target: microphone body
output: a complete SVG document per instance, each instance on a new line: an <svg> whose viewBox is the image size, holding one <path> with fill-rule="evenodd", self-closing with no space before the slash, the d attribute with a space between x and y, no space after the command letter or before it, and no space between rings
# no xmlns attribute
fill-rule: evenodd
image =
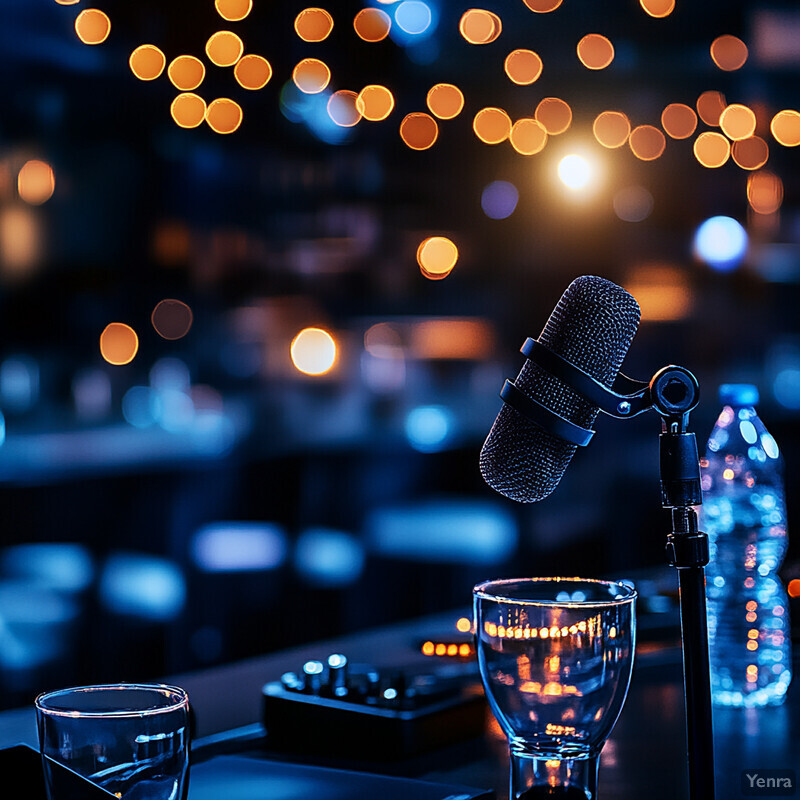
<svg viewBox="0 0 800 800"><path fill-rule="evenodd" d="M565 291L544 327L539 342L610 388L613 384L638 327L641 312L634 298L622 288L601 277L583 276L574 280ZM555 490L577 447L550 434L509 406L504 404L494 423L480 453L480 470L487 484L506 497L521 502L534 502L545 498ZM515 381L516 386L527 396L581 427L590 428L599 410L568 385L530 361L526 361Z"/></svg>

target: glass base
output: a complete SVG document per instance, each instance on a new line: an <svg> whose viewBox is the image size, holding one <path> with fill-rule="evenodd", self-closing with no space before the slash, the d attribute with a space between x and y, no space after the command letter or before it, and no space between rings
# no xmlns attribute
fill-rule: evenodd
<svg viewBox="0 0 800 800"><path fill-rule="evenodd" d="M599 763L599 756L583 755L579 757L559 758L549 758L545 756L532 756L528 754L517 754L512 750L510 754L510 800L543 800L547 798L565 800L597 800L597 775Z"/></svg>

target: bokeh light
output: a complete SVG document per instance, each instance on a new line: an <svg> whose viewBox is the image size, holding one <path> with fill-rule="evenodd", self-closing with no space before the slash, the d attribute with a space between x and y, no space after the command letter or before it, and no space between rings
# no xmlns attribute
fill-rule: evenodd
<svg viewBox="0 0 800 800"><path fill-rule="evenodd" d="M776 141L782 145L789 147L797 146L800 142L800 114L795 110L788 109L778 112L772 119L770 125L771 132Z"/></svg>
<svg viewBox="0 0 800 800"><path fill-rule="evenodd" d="M548 133L540 122L532 118L523 118L516 121L512 127L509 137L510 142L515 151L522 155L529 156L541 152L547 144Z"/></svg>
<svg viewBox="0 0 800 800"><path fill-rule="evenodd" d="M640 125L632 130L629 139L629 145L632 151L637 158L644 161L649 161L654 160L660 157L664 151L666 144L666 140L662 131L655 127L650 125Z"/></svg>
<svg viewBox="0 0 800 800"><path fill-rule="evenodd" d="M169 340L176 340L185 336L189 331L193 322L193 313L188 305L179 300L173 299L166 299L159 302L151 313L151 323L158 334L163 338Z"/></svg>
<svg viewBox="0 0 800 800"><path fill-rule="evenodd" d="M31 205L41 205L51 198L55 189L55 176L52 167L46 162L34 159L26 162L19 171L17 178L17 188L20 198L25 202Z"/></svg>
<svg viewBox="0 0 800 800"><path fill-rule="evenodd" d="M400 135L405 144L410 148L416 150L425 150L433 146L438 137L438 125L432 117L422 112L414 112L405 116L400 125Z"/></svg>
<svg viewBox="0 0 800 800"><path fill-rule="evenodd" d="M675 0L640 0L640 4L643 10L650 16L656 18L663 18L669 16L675 8Z"/></svg>
<svg viewBox="0 0 800 800"><path fill-rule="evenodd" d="M554 97L548 97L540 101L536 108L534 116L544 127L549 135L558 135L564 132L570 127L572 120L572 111L570 107L564 100Z"/></svg>
<svg viewBox="0 0 800 800"><path fill-rule="evenodd" d="M699 259L718 271L729 271L738 266L747 251L748 239L746 232L740 223L731 217L723 216L715 216L704 221L697 229L694 239L694 252Z"/></svg>
<svg viewBox="0 0 800 800"><path fill-rule="evenodd" d="M756 126L756 117L754 112L749 107L739 104L733 104L726 107L720 116L719 123L721 130L733 141L748 138L754 134Z"/></svg>
<svg viewBox="0 0 800 800"><path fill-rule="evenodd" d="M453 425L453 415L449 409L440 405L428 405L415 407L408 414L405 421L405 430L408 441L415 450L425 453L439 452L448 438L451 434Z"/></svg>
<svg viewBox="0 0 800 800"><path fill-rule="evenodd" d="M330 34L334 25L334 21L329 12L321 8L312 7L304 10L299 13L295 19L294 24L295 31L300 38L307 42L320 42L326 39Z"/></svg>
<svg viewBox="0 0 800 800"><path fill-rule="evenodd" d="M630 121L625 113L614 111L605 111L598 115L593 124L593 133L596 140L603 146L609 149L619 148L627 142L631 129Z"/></svg>
<svg viewBox="0 0 800 800"><path fill-rule="evenodd" d="M512 183L505 181L493 181L484 188L481 197L481 207L487 217L497 220L507 218L515 211L519 197L518 189Z"/></svg>
<svg viewBox="0 0 800 800"><path fill-rule="evenodd" d="M172 60L167 70L169 79L175 87L181 91L186 92L192 91L200 86L204 79L206 70L202 61L194 56L188 55L181 55Z"/></svg>
<svg viewBox="0 0 800 800"><path fill-rule="evenodd" d="M316 94L322 92L329 84L331 77L331 73L329 67L323 61L313 58L306 58L299 62L295 67L292 74L292 80L300 91L309 94Z"/></svg>
<svg viewBox="0 0 800 800"><path fill-rule="evenodd" d="M330 117L336 125L347 128L355 126L360 121L361 117L356 104L357 96L355 92L348 90L340 90L333 93L328 100L327 105L327 110Z"/></svg>
<svg viewBox="0 0 800 800"><path fill-rule="evenodd" d="M56 3L60 5L67 6L74 5L80 2L80 0L55 0Z"/></svg>
<svg viewBox="0 0 800 800"><path fill-rule="evenodd" d="M205 117L210 128L215 132L221 134L230 134L237 130L241 124L243 116L242 110L238 103L228 98L218 98L211 102L208 106Z"/></svg>
<svg viewBox="0 0 800 800"><path fill-rule="evenodd" d="M637 299L641 309L642 320L649 322L663 322L683 319L690 313L693 303L693 294L685 270L672 264L655 262L638 265L632 269L624 284L624 288Z"/></svg>
<svg viewBox="0 0 800 800"><path fill-rule="evenodd" d="M452 84L444 83L440 83L433 86L427 93L426 102L430 112L440 119L447 120L455 118L462 110L464 106L464 95L458 87Z"/></svg>
<svg viewBox="0 0 800 800"><path fill-rule="evenodd" d="M430 279L441 279L450 274L457 262L459 254L458 248L453 241L446 237L440 236L427 237L420 244L417 251L417 261L423 275Z"/></svg>
<svg viewBox="0 0 800 800"><path fill-rule="evenodd" d="M494 145L505 141L509 136L512 124L508 114L500 108L488 107L480 110L475 116L473 122L473 129L477 137L484 143Z"/></svg>
<svg viewBox="0 0 800 800"><path fill-rule="evenodd" d="M709 90L702 93L698 98L696 104L697 111L700 118L705 124L714 127L719 126L719 118L723 111L727 106L726 100L723 94L715 90Z"/></svg>
<svg viewBox="0 0 800 800"><path fill-rule="evenodd" d="M672 103L665 107L661 116L661 124L666 133L673 139L684 139L690 137L696 129L697 125L697 116L694 110L687 105L680 103Z"/></svg>
<svg viewBox="0 0 800 800"><path fill-rule="evenodd" d="M110 33L111 25L110 19L104 12L97 9L84 9L78 16L75 21L75 29L79 38L84 44L95 45L103 43L108 37Z"/></svg>
<svg viewBox="0 0 800 800"><path fill-rule="evenodd" d="M585 67L592 70L600 70L609 66L612 62L614 58L614 47L610 40L605 36L598 34L587 34L578 42L577 49L578 58Z"/></svg>
<svg viewBox="0 0 800 800"><path fill-rule="evenodd" d="M782 205L784 191L782 179L771 171L761 170L749 176L747 183L747 195L750 206L755 213L763 215L774 214Z"/></svg>
<svg viewBox="0 0 800 800"><path fill-rule="evenodd" d="M171 115L176 124L183 128L189 129L198 127L205 119L207 107L205 101L195 93L187 92L178 95L173 101L170 108Z"/></svg>
<svg viewBox="0 0 800 800"><path fill-rule="evenodd" d="M149 81L157 79L162 73L166 64L166 58L164 54L158 47L148 44L144 44L134 49L129 58L129 66L134 75L139 79L145 81Z"/></svg>
<svg viewBox="0 0 800 800"><path fill-rule="evenodd" d="M730 143L728 139L720 133L714 132L704 132L698 136L694 143L693 148L694 154L699 163L708 168L718 168L725 164L729 158L730 154Z"/></svg>
<svg viewBox="0 0 800 800"><path fill-rule="evenodd" d="M391 19L388 14L380 9L374 8L364 8L356 14L353 24L356 34L363 40L367 42L379 42L386 38L389 34L391 27Z"/></svg>
<svg viewBox="0 0 800 800"><path fill-rule="evenodd" d="M478 45L494 42L499 36L502 31L502 20L492 12L482 9L469 9L462 16L459 22L459 31L464 39L471 44Z"/></svg>
<svg viewBox="0 0 800 800"><path fill-rule="evenodd" d="M634 223L641 222L649 217L654 207L654 199L652 194L644 187L636 185L620 189L615 193L612 201L615 214L621 220Z"/></svg>
<svg viewBox="0 0 800 800"><path fill-rule="evenodd" d="M394 17L396 25L406 34L417 35L424 33L430 28L432 20L432 14L431 9L426 3L421 0L403 0L396 8Z"/></svg>
<svg viewBox="0 0 800 800"><path fill-rule="evenodd" d="M336 343L331 334L321 328L309 327L299 332L291 343L290 352L292 362L299 371L308 375L321 375L330 371L335 363L337 355Z"/></svg>
<svg viewBox="0 0 800 800"><path fill-rule="evenodd" d="M395 107L394 97L388 88L381 85L371 84L363 88L359 93L356 99L356 109L363 118L369 121L381 121L387 118Z"/></svg>
<svg viewBox="0 0 800 800"><path fill-rule="evenodd" d="M586 188L590 185L596 173L593 165L588 159L581 155L572 153L564 157L559 161L557 169L558 175L562 183L568 188L574 191L578 191Z"/></svg>
<svg viewBox="0 0 800 800"><path fill-rule="evenodd" d="M525 49L515 49L508 54L504 62L504 69L506 74L513 83L520 85L529 85L535 82L542 75L543 63L540 57L536 52Z"/></svg>
<svg viewBox="0 0 800 800"><path fill-rule="evenodd" d="M249 54L242 57L236 64L234 68L234 75L237 82L244 88L250 90L260 90L268 83L273 74L271 65L264 57L254 54Z"/></svg>
<svg viewBox="0 0 800 800"><path fill-rule="evenodd" d="M523 0L526 6L532 11L539 13L548 13L553 11L559 7L564 0Z"/></svg>
<svg viewBox="0 0 800 800"><path fill-rule="evenodd" d="M716 38L712 43L710 47L710 54L713 61L722 71L735 71L742 67L748 58L748 49L745 43L737 37L730 35L723 35Z"/></svg>
<svg viewBox="0 0 800 800"><path fill-rule="evenodd" d="M137 334L131 327L123 323L114 322L106 326L100 337L100 348L102 357L111 365L124 365L130 363L138 352L139 343Z"/></svg>
<svg viewBox="0 0 800 800"><path fill-rule="evenodd" d="M758 136L751 136L751 137L733 142L731 150L731 155L735 163L741 168L747 170L757 170L764 166L769 158L769 148L767 142L762 138Z"/></svg>
<svg viewBox="0 0 800 800"><path fill-rule="evenodd" d="M228 21L240 21L247 17L252 9L253 5L253 0L215 0L215 6L217 11L222 18Z"/></svg>
<svg viewBox="0 0 800 800"><path fill-rule="evenodd" d="M8 204L0 208L0 271L4 279L11 281L23 280L31 275L41 262L43 255L44 237L45 233L42 227L42 217L26 206L19 204Z"/></svg>
<svg viewBox="0 0 800 800"><path fill-rule="evenodd" d="M303 531L298 535L294 551L294 567L303 580L314 586L328 589L347 586L357 581L363 571L366 559L364 546L356 537L349 533L325 528L310 528Z"/></svg>
<svg viewBox="0 0 800 800"><path fill-rule="evenodd" d="M206 43L205 50L207 56L212 63L220 67L229 67L234 65L242 56L244 49L244 44L240 37L231 31L218 31L211 36Z"/></svg>

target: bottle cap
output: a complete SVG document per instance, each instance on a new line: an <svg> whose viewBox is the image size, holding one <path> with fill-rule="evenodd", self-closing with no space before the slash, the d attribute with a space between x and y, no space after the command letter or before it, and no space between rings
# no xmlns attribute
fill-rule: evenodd
<svg viewBox="0 0 800 800"><path fill-rule="evenodd" d="M719 388L719 400L723 405L740 406L754 406L758 404L759 400L759 393L757 387L752 384L722 384Z"/></svg>

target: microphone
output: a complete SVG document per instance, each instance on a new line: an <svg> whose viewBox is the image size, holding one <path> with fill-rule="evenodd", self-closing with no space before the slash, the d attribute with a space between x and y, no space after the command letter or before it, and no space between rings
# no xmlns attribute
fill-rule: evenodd
<svg viewBox="0 0 800 800"><path fill-rule="evenodd" d="M566 289L542 330L539 343L573 364L610 389L614 382L639 325L640 311L637 301L620 286L597 276L583 276L574 280ZM555 490L576 450L576 445L553 436L505 403L493 425L480 453L480 469L486 483L500 494L519 502L535 502L543 499ZM515 381L516 387L529 397L573 423L589 429L600 408L586 400L567 384L527 359Z"/></svg>

